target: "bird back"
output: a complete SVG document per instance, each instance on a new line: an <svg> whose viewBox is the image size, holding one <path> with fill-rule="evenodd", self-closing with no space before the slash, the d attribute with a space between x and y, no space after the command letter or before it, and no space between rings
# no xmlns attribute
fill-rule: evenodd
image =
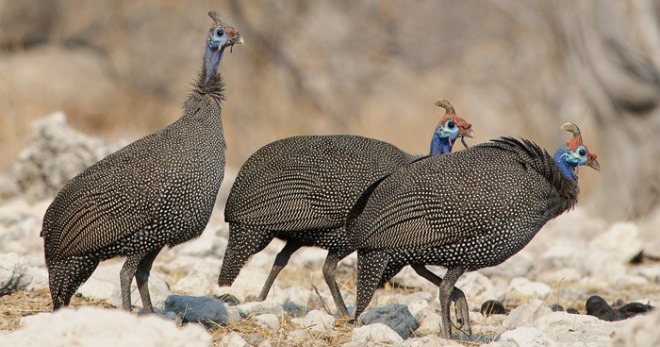
<svg viewBox="0 0 660 347"><path fill-rule="evenodd" d="M402 151L393 145L366 137L346 135L332 135L330 136L302 136L292 137L273 142L261 148L248 159L241 169L229 195L225 211L225 219L230 222L267 226L273 230L290 231L339 227L343 225L351 207L360 195L370 184L415 159L415 157Z"/></svg>
<svg viewBox="0 0 660 347"><path fill-rule="evenodd" d="M563 178L549 154L530 141L504 138L448 155L425 158L402 168L388 177L374 189L373 193L367 198L361 214L354 214L348 222L348 228L357 249L400 248L416 249L476 241L484 238L507 239L512 250L522 248L548 220L571 208L576 202L578 192L577 183Z"/></svg>

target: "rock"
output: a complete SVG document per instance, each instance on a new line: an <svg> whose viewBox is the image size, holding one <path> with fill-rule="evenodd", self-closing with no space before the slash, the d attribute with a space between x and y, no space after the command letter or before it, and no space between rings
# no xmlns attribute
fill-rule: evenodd
<svg viewBox="0 0 660 347"><path fill-rule="evenodd" d="M266 313L268 314L263 314L255 316L254 319L255 323L260 326L266 329L272 330L276 330L276 331L280 329L280 321L279 316L276 315L271 313Z"/></svg>
<svg viewBox="0 0 660 347"><path fill-rule="evenodd" d="M518 327L516 329L504 332L499 338L498 340L506 345L516 346L537 347L543 347L558 346L558 344L540 330L532 327Z"/></svg>
<svg viewBox="0 0 660 347"><path fill-rule="evenodd" d="M482 302L493 299L499 300L503 300L504 298L498 295L492 282L486 276L479 272L473 271L474 272L469 272L460 277L456 284L456 287L461 289L464 293L466 297L478 302Z"/></svg>
<svg viewBox="0 0 660 347"><path fill-rule="evenodd" d="M11 199L19 194L19 187L14 178L4 174L0 174L0 201L5 201Z"/></svg>
<svg viewBox="0 0 660 347"><path fill-rule="evenodd" d="M27 270L32 278L31 282L25 287L25 290L30 291L34 291L42 289L49 288L48 273L47 269L40 267L31 267Z"/></svg>
<svg viewBox="0 0 660 347"><path fill-rule="evenodd" d="M251 302L235 306L241 311L242 316L253 315L258 315L262 314L271 313L281 317L284 311L282 305L273 301L267 300L262 302Z"/></svg>
<svg viewBox="0 0 660 347"><path fill-rule="evenodd" d="M521 326L526 325L547 314L552 313L550 308L545 306L543 302L539 300L535 300L531 303L522 305L512 310L504 321L503 326L507 329L514 329Z"/></svg>
<svg viewBox="0 0 660 347"><path fill-rule="evenodd" d="M544 283L531 281L525 278L518 277L512 279L510 283L509 289L510 295L516 296L529 297L541 299L545 299L551 292L551 288Z"/></svg>
<svg viewBox="0 0 660 347"><path fill-rule="evenodd" d="M46 207L42 204L28 204L24 199L13 200L7 204L0 206L0 253L17 253L18 255L25 256L39 252L43 253L43 241L39 235L41 230L41 220ZM43 254L40 258L40 263L43 267Z"/></svg>
<svg viewBox="0 0 660 347"><path fill-rule="evenodd" d="M365 313L359 318L361 324L368 325L376 323L383 323L395 331L404 339L409 337L412 332L419 328L419 324L408 310L407 306L399 304L393 304L386 306L376 308Z"/></svg>
<svg viewBox="0 0 660 347"><path fill-rule="evenodd" d="M415 338L411 338L404 341L399 346L406 347L425 347L448 346L456 346L458 347L463 345L453 340L447 340L435 335L428 335L423 337Z"/></svg>
<svg viewBox="0 0 660 347"><path fill-rule="evenodd" d="M30 200L34 201L53 196L73 177L88 167L120 148L120 146L109 146L97 139L88 136L69 127L66 121L66 116L61 112L55 112L32 124L34 134L22 151L13 167L14 176L21 190Z"/></svg>
<svg viewBox="0 0 660 347"><path fill-rule="evenodd" d="M92 307L82 307L77 310L65 308L53 313L47 313L34 316L30 319L21 320L22 328L7 335L0 335L1 345L6 346L50 346L54 347L77 346L120 346L133 347L137 345L146 346L202 346L207 347L212 344L211 335L202 327L195 325L186 325L179 328L172 322L154 315L137 316L121 310L111 310Z"/></svg>
<svg viewBox="0 0 660 347"><path fill-rule="evenodd" d="M272 347L272 343L270 341L266 340L265 340L261 342L256 346L259 347Z"/></svg>
<svg viewBox="0 0 660 347"><path fill-rule="evenodd" d="M411 314L417 319L417 315L423 312L424 311L430 310L431 308L428 301L424 300L417 300L419 301L412 302L408 305L408 309Z"/></svg>
<svg viewBox="0 0 660 347"><path fill-rule="evenodd" d="M578 315L565 312L553 312L527 324L542 331L554 341L560 345L568 345L580 343L589 342L588 346L600 346L607 345L611 340L611 336L616 335L625 324L623 321L617 322L606 322L589 315Z"/></svg>
<svg viewBox="0 0 660 347"><path fill-rule="evenodd" d="M658 328L660 325L660 310L656 309L655 311L647 315L638 316L630 319L625 326L621 328L619 332L614 338L612 342L612 347L645 346L660 346L660 331Z"/></svg>
<svg viewBox="0 0 660 347"><path fill-rule="evenodd" d="M324 332L328 330L332 330L334 328L336 321L335 317L324 312L319 310L311 310L304 318L303 323L306 327L312 331L320 332Z"/></svg>
<svg viewBox="0 0 660 347"><path fill-rule="evenodd" d="M0 296L7 295L19 290L23 290L29 285L32 280L32 276L29 269L26 264L24 259L13 253L7 254L0 254Z"/></svg>
<svg viewBox="0 0 660 347"><path fill-rule="evenodd" d="M210 257L203 258L188 256L181 256L181 260L177 257L168 268L173 269L184 270L189 274L179 279L172 287L172 291L198 296L205 296L213 294L217 286L217 278L221 263L219 259Z"/></svg>
<svg viewBox="0 0 660 347"><path fill-rule="evenodd" d="M416 334L420 334L424 335L429 334L441 334L442 319L441 315L437 312L433 310L426 310L414 317L419 323L419 327L415 331Z"/></svg>
<svg viewBox="0 0 660 347"><path fill-rule="evenodd" d="M199 322L210 328L216 325L225 325L240 321L240 314L236 308L227 306L221 301L217 299L207 297L203 297L176 295L169 295L165 301L164 310L174 312L181 317L183 322Z"/></svg>
<svg viewBox="0 0 660 347"><path fill-rule="evenodd" d="M248 347L250 346L242 337L239 333L235 332L231 332L223 337L220 341L219 344L220 347Z"/></svg>
<svg viewBox="0 0 660 347"><path fill-rule="evenodd" d="M604 233L591 240L588 245L589 249L599 250L607 253L610 261L621 264L626 264L643 250L643 244L639 237L639 228L636 224L625 222L627 223L617 223L613 225Z"/></svg>
<svg viewBox="0 0 660 347"><path fill-rule="evenodd" d="M120 283L119 275L122 265L117 262L112 264L102 264L96 269L92 275L77 291L84 297L90 299L106 300L110 304L116 307L122 307ZM169 287L165 281L164 275L151 270L148 283L151 300L154 307L162 307L165 300L170 293ZM135 281L132 281L131 288L131 298L132 306L142 308L142 304Z"/></svg>
<svg viewBox="0 0 660 347"><path fill-rule="evenodd" d="M287 337L287 341L289 341L296 344L301 344L312 339L311 333L306 329L297 329L288 333Z"/></svg>
<svg viewBox="0 0 660 347"><path fill-rule="evenodd" d="M372 342L386 344L399 344L404 340L399 334L383 323L375 323L373 324L366 325L356 328L354 328L351 337L351 342L365 343Z"/></svg>
<svg viewBox="0 0 660 347"><path fill-rule="evenodd" d="M575 247L575 241L572 242L567 240L563 242L557 242L551 245L541 256L543 263L547 264L551 268L564 268L572 266L578 256L579 257L580 253Z"/></svg>
<svg viewBox="0 0 660 347"><path fill-rule="evenodd" d="M636 274L642 276L652 283L660 283L660 266L644 266L637 269L636 270Z"/></svg>

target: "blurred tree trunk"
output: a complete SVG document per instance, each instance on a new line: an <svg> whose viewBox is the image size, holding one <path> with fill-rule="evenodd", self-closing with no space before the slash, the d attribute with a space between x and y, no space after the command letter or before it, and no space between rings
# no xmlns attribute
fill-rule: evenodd
<svg viewBox="0 0 660 347"><path fill-rule="evenodd" d="M559 34L567 44L565 61L571 81L579 86L592 117L601 130L600 148L602 175L601 185L591 201L606 216L613 219L638 219L644 217L660 204L660 141L658 137L660 125L660 31L658 20L660 2L648 0L631 0L627 1L595 1L557 2L556 20L561 30Z"/></svg>

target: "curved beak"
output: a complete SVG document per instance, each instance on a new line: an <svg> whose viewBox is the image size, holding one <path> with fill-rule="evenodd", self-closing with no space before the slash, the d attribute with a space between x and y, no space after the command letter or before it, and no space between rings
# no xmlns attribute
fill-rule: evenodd
<svg viewBox="0 0 660 347"><path fill-rule="evenodd" d="M597 159L597 155L595 154L589 154L586 166L590 167L595 170L598 171L600 171L600 165Z"/></svg>
<svg viewBox="0 0 660 347"><path fill-rule="evenodd" d="M459 127L459 136L464 137L474 138L474 133L472 129L470 128L465 128L461 127L460 129Z"/></svg>
<svg viewBox="0 0 660 347"><path fill-rule="evenodd" d="M228 44L232 46L235 44L244 44L244 41L240 34L237 30L234 30L231 34Z"/></svg>

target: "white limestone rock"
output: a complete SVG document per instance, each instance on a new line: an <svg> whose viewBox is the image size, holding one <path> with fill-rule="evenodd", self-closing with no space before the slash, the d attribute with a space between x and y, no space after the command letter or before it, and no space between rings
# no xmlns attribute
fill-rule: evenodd
<svg viewBox="0 0 660 347"><path fill-rule="evenodd" d="M529 279L521 277L516 277L511 280L508 291L510 295L543 299L544 299L551 293L551 289L546 283L530 281Z"/></svg>
<svg viewBox="0 0 660 347"><path fill-rule="evenodd" d="M544 347L549 347L560 346L548 336L538 329L531 327L518 327L516 329L504 332L497 340L507 346Z"/></svg>
<svg viewBox="0 0 660 347"><path fill-rule="evenodd" d="M507 329L514 329L521 326L528 326L532 322L539 318L553 312L549 307L545 306L543 302L539 300L535 300L531 303L522 305L512 310L504 321L503 326Z"/></svg>
<svg viewBox="0 0 660 347"><path fill-rule="evenodd" d="M354 328L352 333L351 340L352 342L365 343L372 342L386 344L398 344L404 341L402 337L388 326L382 323L375 323L373 324L366 325L356 328Z"/></svg>
<svg viewBox="0 0 660 347"><path fill-rule="evenodd" d="M280 316L270 313L266 313L268 314L263 314L255 316L254 319L255 323L263 328L276 331L280 329Z"/></svg>
<svg viewBox="0 0 660 347"><path fill-rule="evenodd" d="M320 332L324 332L333 329L335 325L336 321L335 317L324 312L320 310L312 310L304 317L303 322L304 326L313 331Z"/></svg>
<svg viewBox="0 0 660 347"><path fill-rule="evenodd" d="M460 277L455 286L463 291L468 299L478 302L484 302L488 300L495 300L502 301L504 296L497 293L493 284L489 278L477 271L473 271L465 274Z"/></svg>
<svg viewBox="0 0 660 347"><path fill-rule="evenodd" d="M312 336L310 332L306 329L297 329L288 333L286 340L295 344L301 344L307 341L312 340Z"/></svg>
<svg viewBox="0 0 660 347"><path fill-rule="evenodd" d="M23 346L27 347L50 346L54 347L83 346L97 346L101 347L120 346L132 347L137 346L212 346L212 337L205 329L198 325L193 324L177 327L173 321L167 320L155 315L138 316L121 310L110 310L93 307L82 307L77 310L65 308L53 313L45 313L21 320L22 328L5 335L0 334L0 346Z"/></svg>
<svg viewBox="0 0 660 347"><path fill-rule="evenodd" d="M118 149L122 145L108 145L97 139L86 135L69 127L67 123L65 114L61 112L55 112L32 124L33 135L21 152L17 161L13 167L13 174L21 190L30 200L34 201L55 195L71 178Z"/></svg>
<svg viewBox="0 0 660 347"><path fill-rule="evenodd" d="M660 309L656 309L648 314L634 317L626 321L625 325L621 328L612 341L612 347L645 346L660 346L660 323Z"/></svg>
<svg viewBox="0 0 660 347"><path fill-rule="evenodd" d="M218 259L209 257L201 258L190 257L185 259L192 259L196 260L184 268L188 274L188 275L178 280L172 287L172 291L179 293L184 293L189 295L202 296L213 294L217 286L217 279L221 263Z"/></svg>
<svg viewBox="0 0 660 347"><path fill-rule="evenodd" d="M14 253L7 254L0 254L0 296L10 294L16 291L25 289L29 285L32 280L32 276L30 270L26 264L25 260L21 257Z"/></svg>
<svg viewBox="0 0 660 347"><path fill-rule="evenodd" d="M618 334L625 322L621 321L617 322L608 322L589 315L570 314L565 312L552 312L537 319L529 325L542 331L554 341L561 345L569 345L586 341L592 346L600 346L607 345L611 340L611 336Z"/></svg>
<svg viewBox="0 0 660 347"><path fill-rule="evenodd" d="M448 340L440 337L436 335L428 335L423 337L415 338L410 338L402 342L399 346L406 347L432 347L441 346L445 347L458 346L465 346L454 340Z"/></svg>
<svg viewBox="0 0 660 347"><path fill-rule="evenodd" d="M236 306L241 312L243 316L253 315L253 316L270 313L279 316L283 314L284 310L281 304L278 303L271 300L266 300L262 302L250 302Z"/></svg>
<svg viewBox="0 0 660 347"><path fill-rule="evenodd" d="M235 332L231 332L225 336L220 340L219 345L221 347L250 347L250 344L247 343L239 333Z"/></svg>

